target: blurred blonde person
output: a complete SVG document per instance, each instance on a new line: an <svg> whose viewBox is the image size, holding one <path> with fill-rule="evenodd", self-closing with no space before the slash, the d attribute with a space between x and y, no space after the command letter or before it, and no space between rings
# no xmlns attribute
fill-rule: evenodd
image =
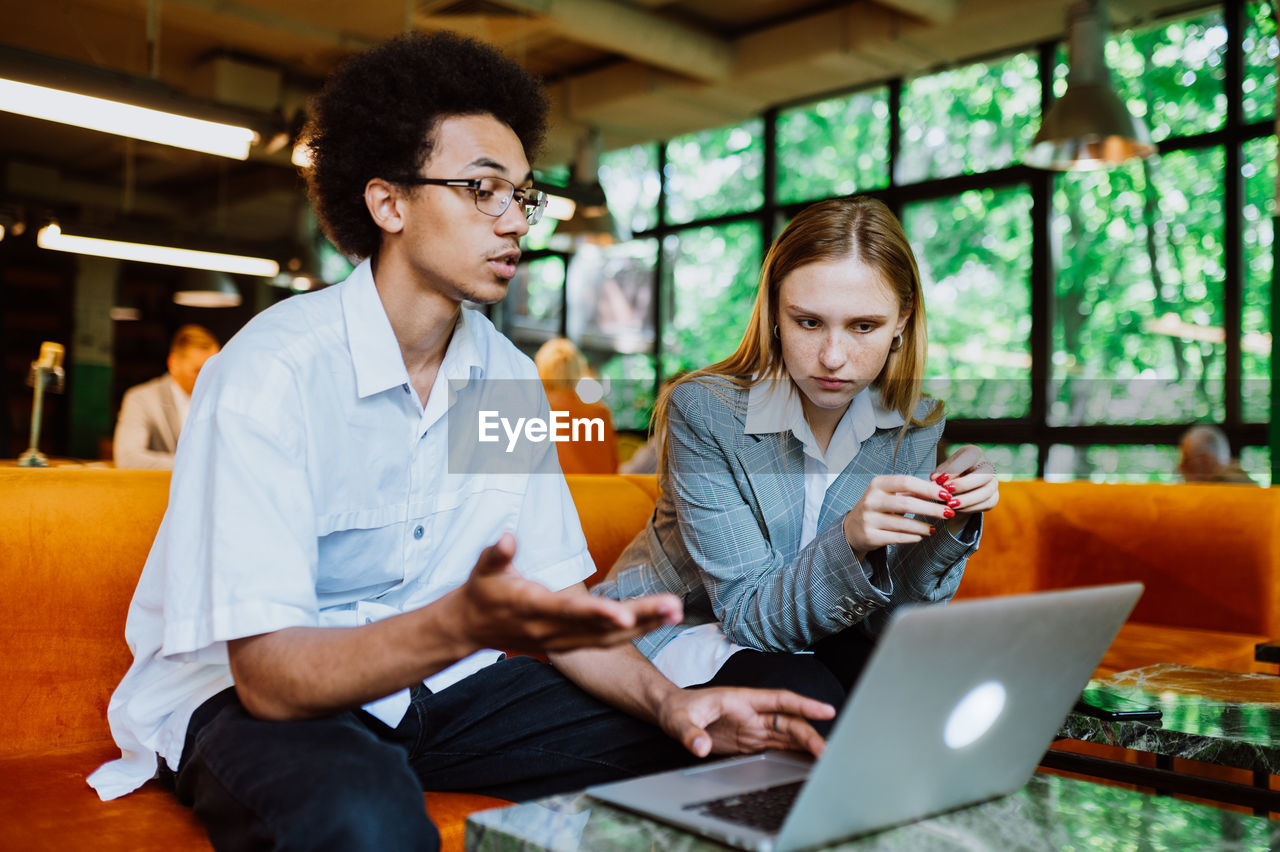
<svg viewBox="0 0 1280 852"><path fill-rule="evenodd" d="M1185 482L1213 482L1257 485L1231 456L1228 438L1218 427L1207 424L1199 424L1187 429L1180 441L1180 457L1178 469Z"/></svg>
<svg viewBox="0 0 1280 852"><path fill-rule="evenodd" d="M553 411L567 411L570 419L602 420L602 429L590 428L577 440L557 442L556 446L562 471L566 474L579 474L583 473L610 474L618 472L617 441L610 411L602 402L585 402L580 396L579 384L583 378L589 378L586 358L571 341L565 338L553 338L542 345L535 356L534 361Z"/></svg>
<svg viewBox="0 0 1280 852"><path fill-rule="evenodd" d="M113 439L113 455L117 468L172 469L179 436L190 408L191 395L198 375L207 360L221 349L218 340L208 329L193 323L179 327L173 338L167 361L168 373L129 389L124 395Z"/></svg>

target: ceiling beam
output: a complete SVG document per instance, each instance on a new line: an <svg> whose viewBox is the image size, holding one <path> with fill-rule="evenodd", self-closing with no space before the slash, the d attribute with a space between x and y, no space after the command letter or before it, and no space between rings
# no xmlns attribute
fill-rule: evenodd
<svg viewBox="0 0 1280 852"><path fill-rule="evenodd" d="M945 23L955 18L961 0L879 0L880 4L896 11L911 15L930 23Z"/></svg>
<svg viewBox="0 0 1280 852"><path fill-rule="evenodd" d="M730 42L689 26L675 22L635 7L605 0L498 0L503 6L536 15L552 22L563 37L595 46L668 71L673 71L707 82L721 81L729 78L734 68L734 49Z"/></svg>

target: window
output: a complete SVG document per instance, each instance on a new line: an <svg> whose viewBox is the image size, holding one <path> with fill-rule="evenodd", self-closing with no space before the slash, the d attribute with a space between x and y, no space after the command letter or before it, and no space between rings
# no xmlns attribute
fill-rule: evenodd
<svg viewBox="0 0 1280 852"><path fill-rule="evenodd" d="M1107 423L1173 423L1222 419L1224 412L1222 149L1212 148L1199 151L1183 151L1105 172L1070 173L1060 177L1054 199L1053 237L1059 264L1054 295L1053 401L1049 420L1056 425Z"/></svg>
<svg viewBox="0 0 1280 852"><path fill-rule="evenodd" d="M1248 2L1246 6L1246 28L1242 45L1245 64L1245 75L1242 86L1244 117L1249 121L1270 119L1274 113L1276 78L1276 59L1280 53L1277 44L1276 6L1274 2Z"/></svg>
<svg viewBox="0 0 1280 852"><path fill-rule="evenodd" d="M1270 359L1274 331L1270 326L1272 279L1274 196L1275 192L1277 148L1275 136L1245 142L1241 170L1244 183L1245 200L1242 217L1243 231L1243 305L1241 342L1243 415L1247 422L1266 422L1270 416L1271 389L1270 378Z"/></svg>
<svg viewBox="0 0 1280 852"><path fill-rule="evenodd" d="M862 92L780 112L777 119L777 194L779 203L800 202L880 188L888 185L889 108L887 87L882 87L870 92Z"/></svg>
<svg viewBox="0 0 1280 852"><path fill-rule="evenodd" d="M997 190L975 190L939 200L908 205L903 212L903 227L916 253L924 293L929 340L927 371L929 393L946 401L949 417L1019 417L1030 413L1030 298L1031 196L1025 187Z"/></svg>
<svg viewBox="0 0 1280 852"><path fill-rule="evenodd" d="M1039 124L1041 95L1036 62L1031 54L1020 54L1003 61L977 64L911 80L904 86L901 111L902 145L895 178L901 183L986 171L1011 165L1021 157Z"/></svg>
<svg viewBox="0 0 1280 852"><path fill-rule="evenodd" d="M672 140L666 147L667 159L665 174L667 194L667 221L672 224L684 224L699 219L737 213L758 208L763 202L763 121L758 119L733 127L695 133Z"/></svg>
<svg viewBox="0 0 1280 852"><path fill-rule="evenodd" d="M663 251L668 259L669 279L664 284L664 322L662 366L663 375L703 367L727 357L737 347L750 315L756 291L762 254L760 228L751 221L683 230L666 238Z"/></svg>
<svg viewBox="0 0 1280 852"><path fill-rule="evenodd" d="M633 233L650 230L658 224L658 201L661 181L658 169L657 145L638 145L603 154L600 159L599 176L609 204L610 211L616 223Z"/></svg>
<svg viewBox="0 0 1280 852"><path fill-rule="evenodd" d="M1220 3L1113 34L1105 48L1114 87L1158 143L1157 157L1112 171L1059 174L1032 170L1019 162L1040 120L1040 104L1066 90L1066 45L1038 45L785 108L748 121L604 154L600 171L616 218L640 239L608 247L582 246L568 267L548 258L546 290L531 276L517 325L565 326L610 386L619 428L644 428L659 381L678 370L707 366L733 352L749 318L763 253L787 220L812 201L866 191L882 199L899 214L916 254L926 297L930 344L928 391L948 402L947 442L983 445L1004 476L1175 483L1178 435L1192 421L1220 422L1255 481L1270 481L1266 426L1271 407L1271 295L1277 143L1271 123L1276 95L1277 12L1275 0ZM1241 85L1228 88L1228 56L1242 57ZM556 298L567 301L567 316L554 315ZM570 280L560 291L549 281L558 274ZM777 175L768 194L764 174Z"/></svg>

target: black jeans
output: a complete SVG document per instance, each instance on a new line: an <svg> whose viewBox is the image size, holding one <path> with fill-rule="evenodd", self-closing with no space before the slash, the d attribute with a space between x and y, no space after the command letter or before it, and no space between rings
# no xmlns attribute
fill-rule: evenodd
<svg viewBox="0 0 1280 852"><path fill-rule="evenodd" d="M698 686L706 687L731 686L787 689L841 708L861 673L874 647L874 642L854 626L817 642L809 649L814 653L765 652L749 649L740 650L729 657L711 680ZM835 721L813 721L814 728L825 737L830 733Z"/></svg>
<svg viewBox="0 0 1280 852"><path fill-rule="evenodd" d="M516 657L494 664L437 694L418 687L403 721L394 730L362 710L300 722L270 722L249 716L231 688L208 700L193 716L175 785L178 798L197 812L217 849L437 850L439 836L423 810L422 790L470 792L520 800L580 789L588 785L688 764L696 759L657 728L614 709L583 692L554 669L529 657Z"/></svg>

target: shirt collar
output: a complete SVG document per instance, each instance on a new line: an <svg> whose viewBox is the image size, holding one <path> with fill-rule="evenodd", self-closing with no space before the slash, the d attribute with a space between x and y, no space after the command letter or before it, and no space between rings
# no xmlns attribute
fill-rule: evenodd
<svg viewBox="0 0 1280 852"><path fill-rule="evenodd" d="M751 386L748 392L747 412L744 425L744 434L765 434L791 431L808 449L815 441L804 417L798 391L793 382L785 378L761 381ZM832 443L850 428L858 446L878 429L901 427L905 422L899 413L882 405L878 388L868 387L854 397L838 425Z"/></svg>
<svg viewBox="0 0 1280 852"><path fill-rule="evenodd" d="M342 306L352 360L355 370L358 397L363 398L391 389L407 385L409 378L398 343L374 283L370 260L366 260L357 266L342 286ZM469 381L473 367L484 370L475 339L476 329L467 309L462 309L444 356L441 371L446 379Z"/></svg>

